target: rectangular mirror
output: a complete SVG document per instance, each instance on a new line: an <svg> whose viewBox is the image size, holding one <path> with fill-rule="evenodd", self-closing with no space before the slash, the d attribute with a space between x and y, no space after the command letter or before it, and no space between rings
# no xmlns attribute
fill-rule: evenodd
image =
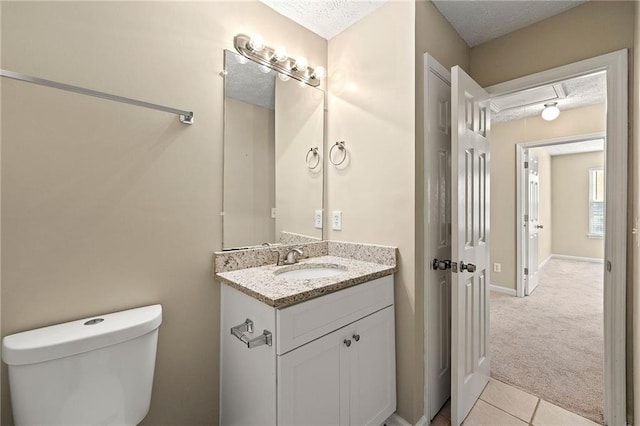
<svg viewBox="0 0 640 426"><path fill-rule="evenodd" d="M223 250L254 247L264 244L293 244L322 239L322 228L316 228L315 214L323 208L324 111L325 95L323 91L292 79L231 51L225 50L224 144L223 225Z"/></svg>

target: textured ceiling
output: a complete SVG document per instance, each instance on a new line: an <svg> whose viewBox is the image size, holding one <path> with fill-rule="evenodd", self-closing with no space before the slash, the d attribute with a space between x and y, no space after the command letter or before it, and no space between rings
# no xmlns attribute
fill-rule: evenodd
<svg viewBox="0 0 640 426"><path fill-rule="evenodd" d="M238 54L231 51L225 50L225 70L227 74L225 77L225 96L231 98L252 104L268 108L274 111L275 95L275 81L276 73L272 70L266 74L260 71L257 63L250 61ZM238 59L247 61L244 65Z"/></svg>
<svg viewBox="0 0 640 426"><path fill-rule="evenodd" d="M542 148L551 156L575 154L593 152L599 152L604 150L604 139L592 140L579 142L554 145L543 147Z"/></svg>
<svg viewBox="0 0 640 426"><path fill-rule="evenodd" d="M555 15L585 2L585 0L554 0L550 1L540 0L497 1L481 0L433 0L435 5L456 30L461 37L472 47Z"/></svg>
<svg viewBox="0 0 640 426"><path fill-rule="evenodd" d="M566 97L554 100L561 112L566 110L598 104L605 103L606 99L606 74L603 72L593 74L574 78L555 83L551 86L561 85L564 93ZM518 98L521 102L519 106L492 113L491 119L492 123L497 123L511 121L533 116L540 115L544 107L545 100L541 100L535 96L537 89L530 90L518 93ZM506 97L513 96L508 94Z"/></svg>
<svg viewBox="0 0 640 426"><path fill-rule="evenodd" d="M387 1L384 0L264 0L260 1L286 17L296 22L327 40L332 38L350 26L374 11Z"/></svg>

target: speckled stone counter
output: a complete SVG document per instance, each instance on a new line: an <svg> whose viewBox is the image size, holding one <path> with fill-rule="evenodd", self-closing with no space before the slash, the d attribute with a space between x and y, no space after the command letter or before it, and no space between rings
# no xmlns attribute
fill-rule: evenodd
<svg viewBox="0 0 640 426"><path fill-rule="evenodd" d="M379 278L396 272L397 248L391 247L329 241L280 247L215 253L213 264L214 276L222 282L270 306L280 308L299 303L326 294ZM298 269L303 269L311 264L321 267L326 266L345 270L341 274L330 277L307 279L294 279L281 277L277 273ZM280 251L284 254L293 248L302 248L304 254L302 259L294 265L275 266L275 250Z"/></svg>

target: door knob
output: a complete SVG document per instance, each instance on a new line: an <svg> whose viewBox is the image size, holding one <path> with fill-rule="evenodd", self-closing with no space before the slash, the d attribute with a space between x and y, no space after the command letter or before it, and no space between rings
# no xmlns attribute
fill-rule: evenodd
<svg viewBox="0 0 640 426"><path fill-rule="evenodd" d="M434 258L432 264L433 269L436 270L443 270L450 269L451 267L451 261L449 260L443 260L441 261L436 258Z"/></svg>
<svg viewBox="0 0 640 426"><path fill-rule="evenodd" d="M345 339L343 343L348 347L350 347L352 343L350 339Z"/></svg>
<svg viewBox="0 0 640 426"><path fill-rule="evenodd" d="M360 336L359 334L355 334L351 337L357 342L360 340Z"/></svg>
<svg viewBox="0 0 640 426"><path fill-rule="evenodd" d="M536 225L535 228L538 229L543 229L543 225Z"/></svg>
<svg viewBox="0 0 640 426"><path fill-rule="evenodd" d="M465 264L465 263L461 261L460 264L460 270L462 271L466 270L471 273L475 272L476 270L476 265L475 265L471 263Z"/></svg>

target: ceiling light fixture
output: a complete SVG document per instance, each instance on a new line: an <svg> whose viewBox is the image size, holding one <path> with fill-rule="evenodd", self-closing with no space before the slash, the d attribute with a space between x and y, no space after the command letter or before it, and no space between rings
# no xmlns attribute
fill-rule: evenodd
<svg viewBox="0 0 640 426"><path fill-rule="evenodd" d="M544 120L549 121L555 120L560 115L560 111L558 107L557 106L557 102L551 102L553 103L548 103L544 105L545 107L543 110L541 115Z"/></svg>
<svg viewBox="0 0 640 426"><path fill-rule="evenodd" d="M250 37L244 34L238 34L234 39L234 45L237 51L243 56L256 62L263 67L275 70L285 76L290 77L314 87L320 86L320 81L326 74L326 70L320 66L316 68L310 67L306 58L301 56L294 59L288 56L284 47L279 46L274 49L265 44L264 39L259 34L255 34Z"/></svg>

